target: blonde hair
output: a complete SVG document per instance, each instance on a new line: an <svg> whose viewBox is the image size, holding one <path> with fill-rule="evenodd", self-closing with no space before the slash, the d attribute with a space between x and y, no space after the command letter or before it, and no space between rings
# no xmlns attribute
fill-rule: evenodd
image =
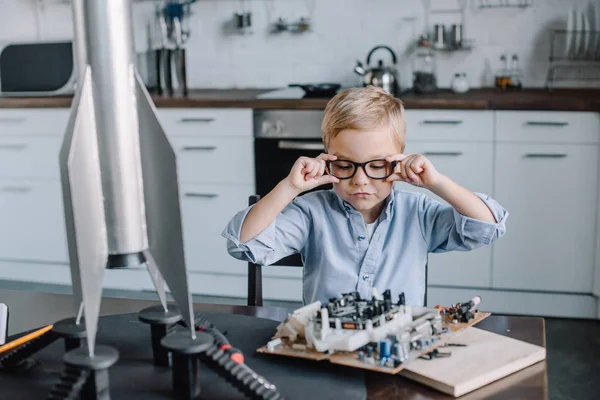
<svg viewBox="0 0 600 400"><path fill-rule="evenodd" d="M406 128L404 116L404 108L402 102L379 87L368 86L364 87L347 89L339 93L329 101L325 109L322 125L322 138L324 146L328 148L330 140L338 135L340 131L347 129L370 130L382 125L388 126L400 145L402 153L405 147L405 136Z"/></svg>

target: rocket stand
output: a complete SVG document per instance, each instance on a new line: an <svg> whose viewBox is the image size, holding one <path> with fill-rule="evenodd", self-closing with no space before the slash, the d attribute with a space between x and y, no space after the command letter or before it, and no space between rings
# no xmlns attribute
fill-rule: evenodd
<svg viewBox="0 0 600 400"><path fill-rule="evenodd" d="M90 357L87 347L81 347L66 353L63 359L66 366L60 380L55 386L50 393L48 399L60 399L77 398L93 400L110 400L109 379L108 368L112 366L119 358L117 350L109 346L95 346L95 356Z"/></svg>
<svg viewBox="0 0 600 400"><path fill-rule="evenodd" d="M166 348L161 345L161 341L170 331L174 325L183 318L174 306L167 306L167 312L161 305L155 306L149 307L140 311L139 316L140 321L151 325L151 338L153 354L153 361L155 365L167 367L170 365L169 358L169 354Z"/></svg>
<svg viewBox="0 0 600 400"><path fill-rule="evenodd" d="M214 339L210 334L203 332L195 332L195 338L191 337L189 332L178 331L166 336L162 339L161 344L172 352L172 382L175 398L179 400L190 400L199 398L201 389L200 384L199 367L200 363L198 357L202 353L208 350L214 343Z"/></svg>
<svg viewBox="0 0 600 400"><path fill-rule="evenodd" d="M77 348L81 347L82 340L86 338L86 332L85 325L83 318L78 325L75 318L68 318L59 321L54 324L52 331L59 336L64 338L65 342L65 351L68 352Z"/></svg>

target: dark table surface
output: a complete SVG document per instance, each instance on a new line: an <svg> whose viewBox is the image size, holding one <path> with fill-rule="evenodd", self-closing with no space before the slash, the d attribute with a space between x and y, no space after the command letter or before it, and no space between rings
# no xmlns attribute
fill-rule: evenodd
<svg viewBox="0 0 600 400"><path fill-rule="evenodd" d="M459 398L466 400L481 399L548 399L546 360L536 364L490 384ZM403 377L366 371L367 399L392 399L396 398L420 400L435 399L452 399L453 397L445 394ZM544 347L546 347L544 319L539 317L501 316L492 315L477 325L479 328ZM199 312L213 312L253 316L282 322L292 310L284 308L270 307L255 307L235 305L207 304L194 304L194 309ZM136 309L141 309L150 305L156 305L155 301L119 299L103 299L104 314L111 314L111 302L115 305L115 313Z"/></svg>

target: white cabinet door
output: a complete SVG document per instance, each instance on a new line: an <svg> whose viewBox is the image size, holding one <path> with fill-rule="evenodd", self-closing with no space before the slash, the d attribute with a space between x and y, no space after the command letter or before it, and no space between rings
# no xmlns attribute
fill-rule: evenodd
<svg viewBox="0 0 600 400"><path fill-rule="evenodd" d="M417 142L407 143L406 153L417 153L425 155L439 171L461 185L474 192L480 192L492 196L493 162L493 143L463 143L433 142L429 143ZM487 246L468 252L452 252L433 254L429 254L428 273L428 284L469 287L490 287L491 281L491 247ZM405 183L401 183L397 185L406 190L424 193L439 201L445 202L429 191L415 187Z"/></svg>
<svg viewBox="0 0 600 400"><path fill-rule="evenodd" d="M497 288L590 293L593 287L593 271L595 258L598 173L598 145L507 144L499 143L496 151L495 174L496 197L507 209L510 214L507 221L507 234L495 244L493 260L493 287Z"/></svg>
<svg viewBox="0 0 600 400"><path fill-rule="evenodd" d="M199 184L182 184L180 190L182 210L182 218L186 263L189 270L214 272L219 273L231 273L241 275L247 275L247 263L236 259L229 255L226 249L226 240L220 235L233 215L248 206L248 197L254 193L254 187L250 185L221 185Z"/></svg>
<svg viewBox="0 0 600 400"><path fill-rule="evenodd" d="M68 263L68 254L62 197L60 182L46 181L28 181L24 180L14 181L2 180L0 184L0 259L13 260L26 260L55 263Z"/></svg>

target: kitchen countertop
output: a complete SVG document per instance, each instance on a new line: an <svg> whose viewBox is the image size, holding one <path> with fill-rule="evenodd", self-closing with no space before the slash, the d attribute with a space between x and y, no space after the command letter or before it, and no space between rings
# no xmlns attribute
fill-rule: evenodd
<svg viewBox="0 0 600 400"><path fill-rule="evenodd" d="M600 112L600 89L557 89L551 92L543 89L529 89L511 92L500 92L493 89L473 89L465 94L455 94L446 89L431 95L404 94L400 96L407 109L457 109L480 110L537 110L560 111L585 111ZM160 108L174 108L195 107L218 108L288 109L324 109L329 99L257 99L256 96L275 89L192 89L187 97L152 96L156 106ZM14 98L0 97L0 108L70 108L72 96L56 96L58 97Z"/></svg>

